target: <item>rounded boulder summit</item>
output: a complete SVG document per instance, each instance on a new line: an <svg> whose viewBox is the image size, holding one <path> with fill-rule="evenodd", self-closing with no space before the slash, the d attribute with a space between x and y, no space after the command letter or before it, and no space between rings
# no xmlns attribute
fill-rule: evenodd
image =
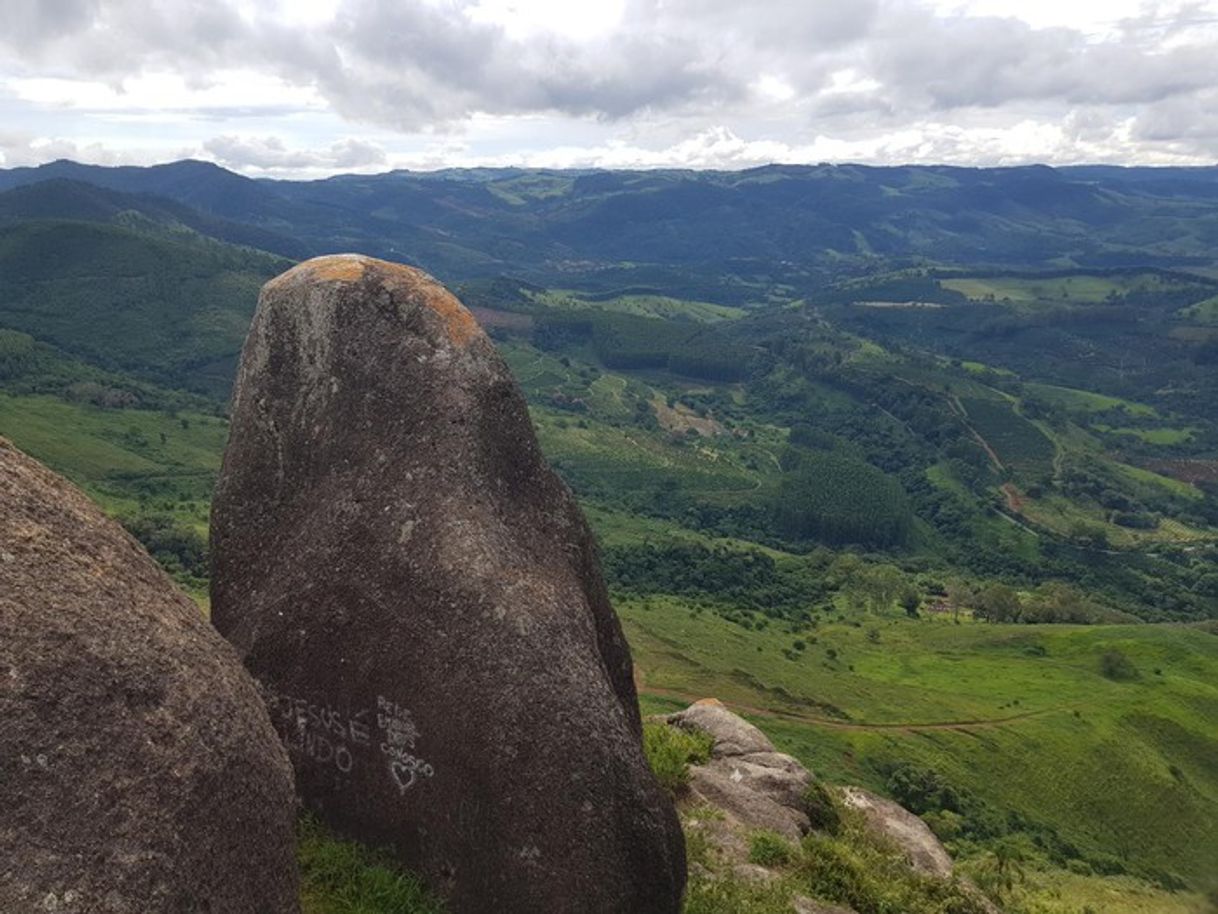
<svg viewBox="0 0 1218 914"><path fill-rule="evenodd" d="M288 760L253 682L230 647L207 623L197 605L181 592L135 540L67 482L0 438L0 911L71 914L295 914L299 908L293 829L296 806Z"/></svg>
<svg viewBox="0 0 1218 914"><path fill-rule="evenodd" d="M444 896L452 912L658 914L678 911L685 877L683 840L673 806L645 764L630 654L604 585L592 533L568 489L545 463L523 398L506 365L468 310L440 284L419 270L357 255L339 255L308 261L265 285L244 349L233 398L231 432L212 512L212 617L259 682L296 770L297 788L304 802L340 832L389 849Z"/></svg>

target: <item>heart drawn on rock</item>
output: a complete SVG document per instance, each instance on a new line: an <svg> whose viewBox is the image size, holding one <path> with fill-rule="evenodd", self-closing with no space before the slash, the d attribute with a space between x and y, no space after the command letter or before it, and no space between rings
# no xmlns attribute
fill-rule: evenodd
<svg viewBox="0 0 1218 914"><path fill-rule="evenodd" d="M399 760L393 760L390 765L390 770L393 777L401 792L403 793L413 785L417 778L415 767Z"/></svg>

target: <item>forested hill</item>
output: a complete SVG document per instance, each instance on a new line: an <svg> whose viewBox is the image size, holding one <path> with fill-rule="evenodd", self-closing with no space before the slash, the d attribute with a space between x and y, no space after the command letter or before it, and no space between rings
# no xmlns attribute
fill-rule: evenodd
<svg viewBox="0 0 1218 914"><path fill-rule="evenodd" d="M1131 266L1206 269L1218 262L1218 168L1125 169L1110 167L972 169L941 166L868 167L855 165L773 166L737 172L480 169L338 177L310 182L252 180L204 162L187 161L146 168L106 168L61 161L43 166L0 171L0 191L54 178L82 181L116 192L157 196L194 208L228 232L220 236L291 256L346 249L423 264L446 281L508 273L546 285L606 290L637 286L727 303L747 303L777 292L805 292L826 280L886 268L926 264L1029 269ZM262 233L258 240L232 237L234 223Z"/></svg>
<svg viewBox="0 0 1218 914"><path fill-rule="evenodd" d="M1211 556L1218 541L1218 281L1199 267L970 267L965 261L901 270L901 257L853 263L870 274L818 281L810 264L831 254L809 242L804 259L769 266L800 275L783 284L760 271L763 258L699 264L668 257L659 241L650 254L654 262L529 261L529 246L580 211L583 219L620 210L651 214L604 228L598 246L622 245L665 218L674 225L670 247L686 245L685 233L717 234L715 244L763 247L747 235L694 217L700 194L716 195L743 223L771 232L764 210L815 221L818 209L784 202L770 186L786 183L820 194L838 180L861 188L839 211L857 214L879 180L906 181L888 196L929 199L972 196L977 212L1038 214L1074 206L1067 196L1036 195L1045 181L1076 189L1117 209L1167 199L1163 206L1208 207L1204 193L1170 204L1181 180L1201 183L1212 173L1180 171L1177 184L1160 174L1106 169L1081 171L1089 185L1049 169L776 169L730 174L493 172L343 178L309 184L254 182L207 164L179 163L150 169L48 168L0 173L7 179L64 174L0 192L0 390L110 407L188 408L195 396L221 411L260 284L290 264L250 242L299 237L332 250L366 247L347 236L362 208L403 253L385 253L467 278L454 284L528 380L536 420L560 470L583 498L700 530L798 552L820 543L918 557L946 570L1032 588L1052 579L1079 586L1107 610L1147 619L1194 619L1218 615ZM552 283L475 274L505 265L475 251L499 244L499 254L526 270L566 270ZM1204 218L1182 223L1181 238L1198 239L1206 232ZM982 178L1009 196L1005 208L980 192ZM519 224L521 242L490 242ZM1132 187L1124 204L1110 186L1124 179ZM578 287L635 279L613 289L580 291ZM912 182L941 177L934 192Z"/></svg>

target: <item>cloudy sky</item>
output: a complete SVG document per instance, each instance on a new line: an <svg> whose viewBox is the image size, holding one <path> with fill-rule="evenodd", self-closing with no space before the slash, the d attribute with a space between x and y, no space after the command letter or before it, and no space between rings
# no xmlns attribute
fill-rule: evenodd
<svg viewBox="0 0 1218 914"><path fill-rule="evenodd" d="M63 157L111 165L200 157L253 176L312 177L340 172L478 165L741 168L769 162L859 162L1212 164L1218 161L1218 0L638 0L0 0L0 167L34 164Z"/></svg>

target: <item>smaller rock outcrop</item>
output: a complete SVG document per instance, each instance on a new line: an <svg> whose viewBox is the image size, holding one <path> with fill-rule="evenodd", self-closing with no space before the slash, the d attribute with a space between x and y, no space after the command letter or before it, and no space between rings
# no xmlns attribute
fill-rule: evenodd
<svg viewBox="0 0 1218 914"><path fill-rule="evenodd" d="M751 847L761 831L773 832L795 844L813 829L833 834L836 840L857 841L860 837L873 850L881 848L886 856L903 855L911 873L954 884L957 899L968 904L965 909L1001 914L1000 910L971 883L953 876L953 860L925 822L894 802L857 787L824 787L797 759L777 751L763 732L713 699L700 700L682 711L658 718L668 725L706 733L713 739L708 761L690 766L688 786L681 803L687 829L698 831L714 853L712 864L697 863L690 873L700 880L714 880L726 872L740 882L766 887L779 880L780 871L752 860ZM854 909L796 893L790 899L793 914L855 914ZM860 826L843 831L838 809L856 811L851 817Z"/></svg>
<svg viewBox="0 0 1218 914"><path fill-rule="evenodd" d="M689 787L691 800L720 808L731 823L748 830L770 830L795 842L810 830L812 824L805 809L804 794L814 779L807 769L792 756L777 752L770 740L756 727L730 711L715 699L705 699L667 717L669 725L703 731L714 739L709 762L691 767Z"/></svg>
<svg viewBox="0 0 1218 914"><path fill-rule="evenodd" d="M290 914L299 910L293 836L295 806L288 761L254 685L231 649L132 537L100 512L80 491L0 438L0 911L75 914Z"/></svg>
<svg viewBox="0 0 1218 914"><path fill-rule="evenodd" d="M913 869L926 875L944 879L951 878L953 871L953 860L939 840L923 820L895 802L858 787L849 786L839 789L838 795L843 805L859 811L871 832L895 847L903 854Z"/></svg>

